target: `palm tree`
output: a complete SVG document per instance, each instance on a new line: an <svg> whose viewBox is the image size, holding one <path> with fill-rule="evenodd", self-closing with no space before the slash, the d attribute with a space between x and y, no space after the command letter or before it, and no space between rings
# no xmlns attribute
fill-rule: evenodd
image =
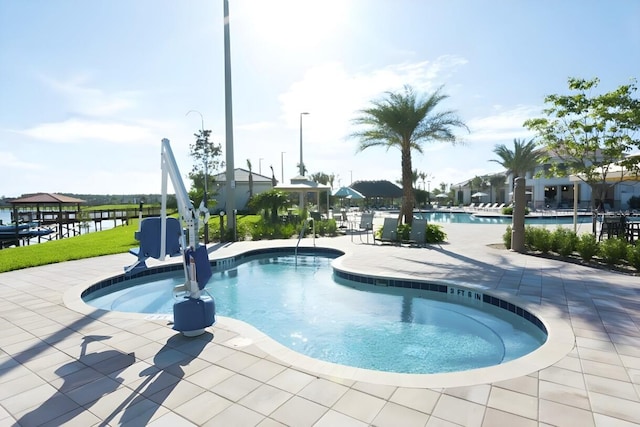
<svg viewBox="0 0 640 427"><path fill-rule="evenodd" d="M365 126L363 130L355 132L351 136L360 139L358 151L362 151L370 147L379 146L388 148L393 147L400 149L401 155L401 161L403 196L400 219L404 218L404 223L411 224L413 216L414 200L412 158L412 149L422 154L422 144L426 142L437 141L449 142L453 144L459 142L453 132L453 128L460 127L468 130L467 126L460 120L454 112L449 110L438 112L434 111L440 102L449 96L441 93L441 88L424 98L418 96L410 86L405 86L402 92L386 92L386 97L372 102L372 107L359 111L360 115L353 120L353 124Z"/></svg>
<svg viewBox="0 0 640 427"><path fill-rule="evenodd" d="M252 164L249 158L246 161L249 172L248 184L249 186L249 200L252 196L253 198L253 183L252 168Z"/></svg>
<svg viewBox="0 0 640 427"><path fill-rule="evenodd" d="M527 141L515 138L514 141L514 147L513 151L506 147L504 144L496 145L493 151L501 160L494 159L490 160L499 164L507 170L507 175L512 174L514 183L516 177L524 177L528 171L533 171L540 162L542 153L535 151L536 146L533 140Z"/></svg>

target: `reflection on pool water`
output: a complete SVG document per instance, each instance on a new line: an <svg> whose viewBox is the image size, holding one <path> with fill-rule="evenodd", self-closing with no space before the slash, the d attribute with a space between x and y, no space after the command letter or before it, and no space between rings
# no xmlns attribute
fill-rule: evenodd
<svg viewBox="0 0 640 427"><path fill-rule="evenodd" d="M476 214L461 212L414 212L414 216L426 219L430 222L441 223L487 224L503 224L508 225L512 224L512 217L508 216L485 215L481 212ZM570 215L557 215L545 214L547 215L537 216L525 217L525 224L531 224L568 225L573 224L573 217ZM584 224L592 222L592 215L578 215L578 223Z"/></svg>
<svg viewBox="0 0 640 427"><path fill-rule="evenodd" d="M533 351L545 342L546 334L540 326L507 310L483 302L482 294L474 292L472 298L460 298L449 293L449 287L442 285L430 285L435 291L375 286L344 279L344 274L334 274L331 265L332 257L298 254L297 265L293 255L280 255L256 258L215 273L205 289L215 297L217 314L245 321L282 344L298 352L320 360L356 367L393 372L414 373L452 372L500 364ZM150 313L172 313L173 300L172 289L184 280L181 270L170 274L165 273L127 281L91 293L83 298L89 304L101 309Z"/></svg>

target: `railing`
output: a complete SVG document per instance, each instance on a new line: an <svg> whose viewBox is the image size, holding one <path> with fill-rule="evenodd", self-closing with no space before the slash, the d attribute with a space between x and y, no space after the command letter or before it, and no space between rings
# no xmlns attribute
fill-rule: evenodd
<svg viewBox="0 0 640 427"><path fill-rule="evenodd" d="M309 224L310 219L305 219L301 228L298 239L295 249L294 253L295 263L295 267L297 267L297 262L298 248L301 240L304 236L305 231L307 228ZM314 248L315 246L315 222L312 218L311 221L312 227L313 243Z"/></svg>

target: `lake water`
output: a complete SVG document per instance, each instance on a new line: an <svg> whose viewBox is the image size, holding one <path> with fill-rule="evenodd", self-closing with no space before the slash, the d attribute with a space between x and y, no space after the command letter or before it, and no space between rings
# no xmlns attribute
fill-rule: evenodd
<svg viewBox="0 0 640 427"><path fill-rule="evenodd" d="M88 221L88 229L82 228L82 234L89 232L101 231L113 228L114 226L114 220L103 220L102 223L97 230L96 230L94 221ZM11 219L12 209L0 209L0 220L2 224L7 225L11 224ZM50 234L50 235L43 237L43 241L47 241L48 238L54 238L56 234ZM38 243L38 238L33 238L35 239L31 239L31 244ZM120 224L120 222L117 223Z"/></svg>

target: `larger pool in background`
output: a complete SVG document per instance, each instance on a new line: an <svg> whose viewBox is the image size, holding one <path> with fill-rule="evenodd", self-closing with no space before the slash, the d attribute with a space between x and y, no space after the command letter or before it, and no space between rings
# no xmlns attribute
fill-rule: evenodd
<svg viewBox="0 0 640 427"><path fill-rule="evenodd" d="M475 224L499 224L512 225L512 217L508 216L488 215L480 211L476 213L460 212L441 212L429 211L423 212L415 211L413 217L425 218L428 222L439 223L452 223ZM535 224L539 225L543 224L554 225L573 225L573 216L569 215L557 215L547 214L538 216L529 216L525 217L525 224ZM577 217L578 224L591 224L592 220L592 216L582 214Z"/></svg>
<svg viewBox="0 0 640 427"><path fill-rule="evenodd" d="M376 282L385 286L358 283L369 279L347 280L351 275L334 273L331 264L333 257L310 255L277 255L254 258L215 273L205 289L215 298L217 314L241 320L248 323L282 344L298 352L320 360L361 368L400 373L430 373L459 371L495 365L518 358L540 347L547 337L541 322L525 311L505 302L474 291L443 285L425 285L424 289L407 289L412 283L389 286L388 282ZM86 303L101 309L134 312L171 314L174 301L173 287L184 282L183 272L179 270L125 281L89 293L83 297Z"/></svg>

